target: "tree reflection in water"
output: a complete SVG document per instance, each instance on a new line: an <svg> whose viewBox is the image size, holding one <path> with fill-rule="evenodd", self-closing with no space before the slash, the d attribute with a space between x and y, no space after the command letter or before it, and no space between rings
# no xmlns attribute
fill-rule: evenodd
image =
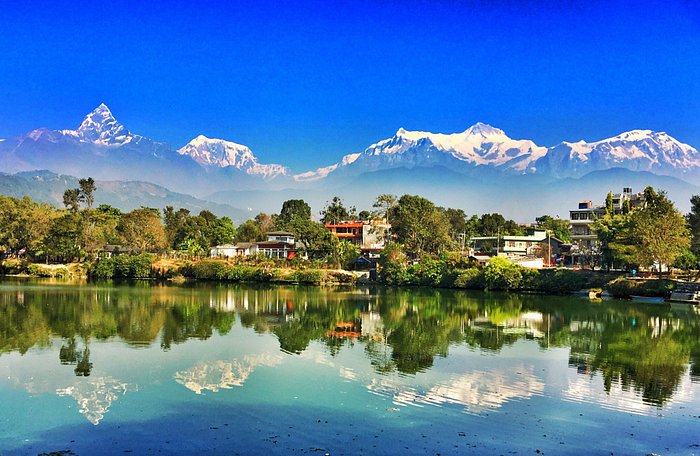
<svg viewBox="0 0 700 456"><path fill-rule="evenodd" d="M688 309L631 305L617 301L594 304L575 298L476 293L460 291L425 289L349 289L306 287L232 286L201 284L177 286L143 283L122 287L107 283L79 286L7 287L0 292L0 353L16 351L24 353L31 348L49 346L53 337L64 339L58 355L60 363L75 365L75 375L89 376L93 368L90 358L89 341L116 338L134 346L158 343L163 350L191 339L205 339L230 332L238 316L242 327L275 335L284 353L301 354L315 341L323 345L333 357L346 347L361 343L368 361L378 374L400 373L413 374L430 369L437 357L447 357L451 346L464 343L477 350L496 352L523 339L535 340L544 350L550 347L570 347L569 365L583 376L602 375L605 390L609 393L614 385L638 392L646 403L661 406L672 397L689 365L691 378L697 382L700 369L700 325L698 316Z"/></svg>

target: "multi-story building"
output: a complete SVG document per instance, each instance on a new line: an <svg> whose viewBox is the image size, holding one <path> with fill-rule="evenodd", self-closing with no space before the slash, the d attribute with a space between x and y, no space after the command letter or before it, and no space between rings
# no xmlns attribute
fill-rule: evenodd
<svg viewBox="0 0 700 456"><path fill-rule="evenodd" d="M571 234L572 244L576 246L579 252L589 254L596 253L598 238L596 234L591 227L594 221L606 215L606 205L599 205L593 206L591 200L584 200L578 202L578 208L570 211ZM627 205L630 209L644 205L644 193L633 193L631 188L625 187L621 193L612 194L612 206L614 214L621 214Z"/></svg>
<svg viewBox="0 0 700 456"><path fill-rule="evenodd" d="M326 223L325 226L333 234L339 238L347 241L359 247L363 255L372 258L376 258L379 252L384 249L385 238L391 226L383 219L374 219L367 221L355 220L330 223Z"/></svg>

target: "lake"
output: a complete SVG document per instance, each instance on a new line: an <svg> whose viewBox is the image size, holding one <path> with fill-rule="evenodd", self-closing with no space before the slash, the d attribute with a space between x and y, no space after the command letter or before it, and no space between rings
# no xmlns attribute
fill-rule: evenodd
<svg viewBox="0 0 700 456"><path fill-rule="evenodd" d="M700 454L700 316L688 305L642 305L616 300L593 302L583 298L504 294L426 289L287 287L243 285L130 283L80 283L7 278L0 281L0 455L29 454L331 454Z"/></svg>

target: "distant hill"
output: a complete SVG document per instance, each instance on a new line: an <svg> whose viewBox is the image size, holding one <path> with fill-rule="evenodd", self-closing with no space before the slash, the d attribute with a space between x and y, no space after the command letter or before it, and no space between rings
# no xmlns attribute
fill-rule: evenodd
<svg viewBox="0 0 700 456"><path fill-rule="evenodd" d="M220 216L229 216L239 223L248 218L249 214L245 211L226 204L217 203L196 198L192 196L174 192L152 183L136 181L110 181L96 180L95 204L109 204L122 210L127 211L143 206L152 207L161 209L168 205L185 208L194 213L206 209ZM12 174L0 173L0 194L21 198L26 195L37 201L46 202L61 207L63 199L63 194L66 189L78 187L78 178L67 175L61 175L48 171L35 171Z"/></svg>

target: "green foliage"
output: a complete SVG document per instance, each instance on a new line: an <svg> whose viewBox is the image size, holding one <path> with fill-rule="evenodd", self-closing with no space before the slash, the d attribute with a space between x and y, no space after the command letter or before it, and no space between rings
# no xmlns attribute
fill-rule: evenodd
<svg viewBox="0 0 700 456"><path fill-rule="evenodd" d="M89 277L97 279L105 279L148 278L153 276L152 270L153 256L145 253L136 255L119 255L108 258L102 258L92 263L88 271Z"/></svg>
<svg viewBox="0 0 700 456"><path fill-rule="evenodd" d="M91 176L87 178L81 179L79 181L79 195L80 201L85 202L88 209L92 208L94 201L94 193L96 189L96 185L94 180Z"/></svg>
<svg viewBox="0 0 700 456"><path fill-rule="evenodd" d="M63 195L63 204L70 212L75 213L79 212L80 206L80 189L66 189Z"/></svg>
<svg viewBox="0 0 700 456"><path fill-rule="evenodd" d="M419 257L426 253L438 253L446 249L451 243L449 231L449 222L444 212L435 206L431 201L416 195L403 195L395 206L389 210L389 221L393 233L399 243L403 244L407 253L415 257Z"/></svg>
<svg viewBox="0 0 700 456"><path fill-rule="evenodd" d="M280 214L276 221L277 228L283 230L288 230L288 225L292 219L311 220L311 208L303 199L292 199L284 202L281 209Z"/></svg>
<svg viewBox="0 0 700 456"><path fill-rule="evenodd" d="M633 295L655 297L662 297L669 298L675 286L674 282L669 280L653 279L646 280L636 279L628 279L620 277L608 283L606 287L613 296L619 298L627 298Z"/></svg>
<svg viewBox="0 0 700 456"><path fill-rule="evenodd" d="M459 273L454 282L454 287L459 288L481 290L485 288L484 278L482 269L477 267L473 267L463 271Z"/></svg>
<svg viewBox="0 0 700 456"><path fill-rule="evenodd" d="M313 269L307 270L297 270L293 272L285 278L286 280L294 283L307 284L314 284L319 285L324 279L324 275L321 270Z"/></svg>
<svg viewBox="0 0 700 456"><path fill-rule="evenodd" d="M325 207L321 212L321 222L325 224L326 223L337 222L356 218L356 210L354 207L346 208L341 198L335 195L330 202L327 202Z"/></svg>
<svg viewBox="0 0 700 456"><path fill-rule="evenodd" d="M587 283L586 279L582 274L566 269L556 269L554 270L532 271L530 274L537 272L540 276L540 280L537 289L535 290L549 294L568 294L585 288Z"/></svg>
<svg viewBox="0 0 700 456"><path fill-rule="evenodd" d="M567 243L571 242L571 238L570 221L554 218L548 215L543 215L535 219L538 228L544 229L552 233L551 235Z"/></svg>
<svg viewBox="0 0 700 456"><path fill-rule="evenodd" d="M508 259L500 257L493 257L487 266L484 267L483 273L486 289L493 290L508 290L520 287L522 280L522 275L520 267L511 263Z"/></svg>
<svg viewBox="0 0 700 456"><path fill-rule="evenodd" d="M38 264L32 264L28 266L27 271L29 274L35 277L60 278L66 278L70 276L70 273L67 267L64 266L56 267Z"/></svg>
<svg viewBox="0 0 700 456"><path fill-rule="evenodd" d="M691 206L691 210L686 217L691 236L691 250L696 256L700 254L700 195L693 195L690 200Z"/></svg>
<svg viewBox="0 0 700 456"><path fill-rule="evenodd" d="M120 220L117 229L125 244L132 247L139 252L155 252L164 249L167 244L167 239L165 230L162 224L158 210L150 208L140 208L123 215Z"/></svg>
<svg viewBox="0 0 700 456"><path fill-rule="evenodd" d="M688 249L686 249L678 256L673 264L674 267L687 271L700 269L700 261L694 253Z"/></svg>

